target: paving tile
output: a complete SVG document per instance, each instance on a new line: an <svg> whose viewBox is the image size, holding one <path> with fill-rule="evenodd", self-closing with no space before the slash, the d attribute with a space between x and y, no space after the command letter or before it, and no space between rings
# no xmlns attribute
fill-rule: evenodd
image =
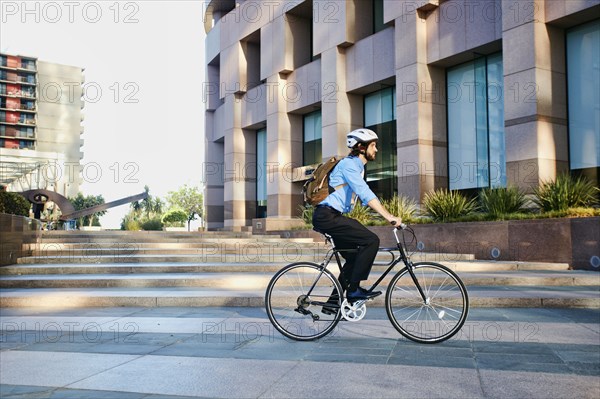
<svg viewBox="0 0 600 399"><path fill-rule="evenodd" d="M507 355L508 354L541 354L554 355L554 351L550 345L541 343L515 343L511 344L491 342L473 342L473 351L478 354L482 353Z"/></svg>
<svg viewBox="0 0 600 399"><path fill-rule="evenodd" d="M355 365L366 364L386 364L389 356L387 355L356 354L340 353L310 353L305 356L303 360L305 361L318 362L323 362L346 363Z"/></svg>
<svg viewBox="0 0 600 399"><path fill-rule="evenodd" d="M301 362L284 378L279 380L264 393L260 398L406 398L475 398L482 397L482 393L479 383L476 370L431 368L427 367L419 368L417 374L413 367L386 364L384 365L374 364L358 367L354 364L332 363L317 363ZM332 371L340 378L329 378L326 384L320 383L306 383L321 381L324 375L331 375ZM462 381L458 385L455 381ZM401 376L410 376L405 379Z"/></svg>
<svg viewBox="0 0 600 399"><path fill-rule="evenodd" d="M435 345L400 345L392 350L391 356L403 357L410 356L416 357L420 356L443 357L447 356L452 357L474 358L474 353L471 348L453 347L447 347Z"/></svg>
<svg viewBox="0 0 600 399"><path fill-rule="evenodd" d="M100 398L105 399L143 399L145 395L140 393L109 391L82 390L78 389L60 389L60 388L53 391L49 398L52 399L96 399Z"/></svg>
<svg viewBox="0 0 600 399"><path fill-rule="evenodd" d="M405 355L394 355L390 356L387 363L392 364L425 367L439 367L450 368L473 369L477 368L474 358L464 357L457 357L441 355L440 356L422 355L411 355L407 354Z"/></svg>
<svg viewBox="0 0 600 399"><path fill-rule="evenodd" d="M54 388L49 387L37 386L18 385L4 384L0 384L0 397L4 399L7 398L22 398L29 394L33 397L33 394L37 394L50 393Z"/></svg>
<svg viewBox="0 0 600 399"><path fill-rule="evenodd" d="M127 355L105 355L86 353L70 353L37 351L33 352L23 351L7 351L2 353L2 362L0 362L0 384L21 385L63 386L136 359L139 356Z"/></svg>
<svg viewBox="0 0 600 399"><path fill-rule="evenodd" d="M599 388L597 377L581 376L566 373L562 374L553 372L547 373L539 371L531 372L505 371L499 371L486 369L482 369L479 373L483 389L487 398L512 399L521 399L525 397L532 398L597 398Z"/></svg>
<svg viewBox="0 0 600 399"><path fill-rule="evenodd" d="M167 395L198 396L228 398L256 398L269 387L295 366L295 362L229 359L192 358L160 356L146 356L118 367L113 368L104 372L79 381L68 388L87 389L107 389L146 393Z"/></svg>
<svg viewBox="0 0 600 399"><path fill-rule="evenodd" d="M571 369L557 356L542 354L505 354L507 355L497 354L477 353L475 358L478 369L521 371L533 371L557 373L568 374L572 373Z"/></svg>

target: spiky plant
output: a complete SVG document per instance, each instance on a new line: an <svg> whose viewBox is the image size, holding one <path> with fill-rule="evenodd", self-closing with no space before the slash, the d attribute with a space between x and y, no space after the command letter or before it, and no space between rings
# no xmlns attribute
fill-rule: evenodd
<svg viewBox="0 0 600 399"><path fill-rule="evenodd" d="M417 210L417 205L415 200L403 194L395 194L391 199L383 200L382 203L383 205L392 215L400 217L405 221L411 220L415 214Z"/></svg>
<svg viewBox="0 0 600 399"><path fill-rule="evenodd" d="M495 216L521 212L523 211L527 203L527 199L524 192L517 187L511 186L512 187L486 188L479 193L479 198L481 210Z"/></svg>
<svg viewBox="0 0 600 399"><path fill-rule="evenodd" d="M303 219L304 223L308 225L312 225L312 220L315 208L311 205L306 205L302 206L298 206L301 213L301 218Z"/></svg>
<svg viewBox="0 0 600 399"><path fill-rule="evenodd" d="M598 197L599 189L591 182L583 176L575 177L565 173L557 176L556 180L543 182L539 187L534 189L535 196L532 201L544 212L555 211L563 211L569 208L584 207L589 207L598 204Z"/></svg>
<svg viewBox="0 0 600 399"><path fill-rule="evenodd" d="M475 199L469 199L458 191L449 191L445 189L441 189L428 193L425 195L423 204L426 211L435 221L446 221L466 215L476 210L477 206Z"/></svg>
<svg viewBox="0 0 600 399"><path fill-rule="evenodd" d="M362 224L366 224L371 223L374 217L369 207L361 205L359 201L347 215L349 217L357 220Z"/></svg>

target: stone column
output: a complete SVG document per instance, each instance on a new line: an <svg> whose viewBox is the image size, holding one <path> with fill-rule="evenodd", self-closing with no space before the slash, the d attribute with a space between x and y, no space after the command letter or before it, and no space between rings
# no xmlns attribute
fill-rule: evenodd
<svg viewBox="0 0 600 399"><path fill-rule="evenodd" d="M321 70L322 82L321 93L322 127L322 149L323 161L333 156L346 156L349 151L346 145L346 137L347 133L362 126L362 96L349 96L346 92L346 63L345 48L336 46L325 51L321 55Z"/></svg>
<svg viewBox="0 0 600 399"><path fill-rule="evenodd" d="M224 227L224 199L223 160L224 148L223 143L215 142L211 140L207 140L205 153L206 157L205 163L203 167L203 171L205 186L205 206L207 229L212 230Z"/></svg>
<svg viewBox="0 0 600 399"><path fill-rule="evenodd" d="M437 23L433 20L422 19L413 9L407 9L406 13L396 18L395 25L396 58L397 142L398 168L398 192L414 198L420 202L425 194L434 189L447 187L447 144L445 92L444 88L445 76L443 69L427 65L427 23Z"/></svg>
<svg viewBox="0 0 600 399"><path fill-rule="evenodd" d="M302 150L302 121L292 115L287 115L286 88L286 79L277 73L267 78L267 207L266 229L270 230L290 228L293 224L292 218L298 214L298 206L302 204L301 185L292 182L293 174L293 167L301 164Z"/></svg>
<svg viewBox="0 0 600 399"><path fill-rule="evenodd" d="M239 94L230 94L225 97L224 112L230 118L225 118L224 137L224 164L223 168L224 184L224 226L226 230L240 231L245 226L250 224L256 208L255 199L252 195L255 191L255 173L253 169L256 160L255 151L256 144L255 136L241 129L241 100Z"/></svg>
<svg viewBox="0 0 600 399"><path fill-rule="evenodd" d="M568 169L568 149L566 99L566 77L564 64L565 54L563 30L545 25L545 0L511 0L502 2L502 28L504 84L506 154L508 184L513 184L527 190L537 186L543 180L554 179L557 173Z"/></svg>

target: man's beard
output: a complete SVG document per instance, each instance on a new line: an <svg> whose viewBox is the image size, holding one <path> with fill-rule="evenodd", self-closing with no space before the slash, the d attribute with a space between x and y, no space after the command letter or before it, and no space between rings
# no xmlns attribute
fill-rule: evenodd
<svg viewBox="0 0 600 399"><path fill-rule="evenodd" d="M376 153L370 154L366 153L368 154L365 154L365 156L368 161L374 161L376 157Z"/></svg>

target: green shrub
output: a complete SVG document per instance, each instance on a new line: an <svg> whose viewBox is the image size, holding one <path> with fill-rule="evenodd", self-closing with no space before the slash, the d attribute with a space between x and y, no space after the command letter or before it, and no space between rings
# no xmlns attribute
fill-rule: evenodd
<svg viewBox="0 0 600 399"><path fill-rule="evenodd" d="M29 217L29 211L31 206L28 200L19 194L12 192L6 192L2 191L0 194L0 213L12 214L15 215Z"/></svg>
<svg viewBox="0 0 600 399"><path fill-rule="evenodd" d="M469 214L477 209L477 207L475 199L469 199L462 194L456 191L449 191L444 189L440 189L425 195L423 204L428 214L436 221L449 221Z"/></svg>
<svg viewBox="0 0 600 399"><path fill-rule="evenodd" d="M163 224L159 218L155 218L144 221L141 225L142 230L149 231L151 231L162 230L163 226Z"/></svg>
<svg viewBox="0 0 600 399"><path fill-rule="evenodd" d="M391 199L383 200L382 204L392 215L400 217L407 222L412 220L417 210L417 205L415 200L403 194L399 195L395 194Z"/></svg>
<svg viewBox="0 0 600 399"><path fill-rule="evenodd" d="M314 212L314 207L311 205L306 205L304 206L299 206L299 209L301 213L301 217L306 225L312 225L312 220Z"/></svg>
<svg viewBox="0 0 600 399"><path fill-rule="evenodd" d="M542 183L540 187L534 189L535 196L533 201L543 212L556 211L564 211L569 208L590 207L598 203L598 195L599 189L583 176L575 178L567 174L559 174L555 181L547 181Z"/></svg>
<svg viewBox="0 0 600 399"><path fill-rule="evenodd" d="M569 208L565 210L555 211L550 211L543 214L544 216L552 218L559 217L589 217L600 216L600 209L587 207L589 208L579 207L574 208Z"/></svg>
<svg viewBox="0 0 600 399"><path fill-rule="evenodd" d="M121 230L134 231L138 231L142 229L140 224L137 220L131 219L127 220L123 220L121 224Z"/></svg>
<svg viewBox="0 0 600 399"><path fill-rule="evenodd" d="M479 195L481 210L492 215L499 215L522 212L527 204L526 194L516 187L499 188L487 188L482 190Z"/></svg>
<svg viewBox="0 0 600 399"><path fill-rule="evenodd" d="M188 218L187 213L181 209L175 208L169 210L162 216L161 221L165 226L170 227L183 227Z"/></svg>
<svg viewBox="0 0 600 399"><path fill-rule="evenodd" d="M361 205L360 203L356 203L354 207L351 212L349 212L346 216L357 220L362 224L367 225L372 224L375 217L372 213L370 207Z"/></svg>

